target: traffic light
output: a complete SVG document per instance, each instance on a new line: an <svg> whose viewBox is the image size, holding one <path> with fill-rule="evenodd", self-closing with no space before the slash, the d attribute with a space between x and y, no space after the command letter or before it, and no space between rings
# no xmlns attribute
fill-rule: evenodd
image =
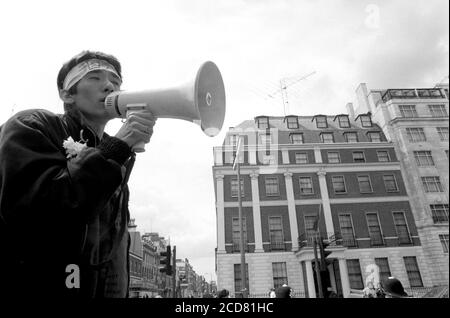
<svg viewBox="0 0 450 318"><path fill-rule="evenodd" d="M164 251L160 252L160 262L159 271L163 273L166 273L166 275L172 275L171 256L171 247L169 246L171 245L167 246L165 253Z"/></svg>

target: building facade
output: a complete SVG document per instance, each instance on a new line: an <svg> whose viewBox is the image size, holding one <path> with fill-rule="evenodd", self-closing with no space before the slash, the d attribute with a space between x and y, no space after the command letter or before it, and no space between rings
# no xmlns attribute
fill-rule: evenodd
<svg viewBox="0 0 450 318"><path fill-rule="evenodd" d="M230 129L222 146L214 148L214 160L213 173L216 198L217 232L216 267L218 289L226 288L236 296L245 285L251 297L267 297L270 289L286 283L293 288L295 297L318 297L318 287L312 238L319 234L327 246L326 277L327 287L342 297L348 297L352 289L363 289L368 265L376 264L380 269L381 278L394 275L408 287L432 286L432 277L427 267L405 185L401 167L392 142L388 141L380 126L373 123L370 113L354 117L346 114L278 117L259 116ZM241 190L243 220L243 230L247 278L245 284L241 280L240 239L238 205L238 180L232 166L239 136L243 137L244 147L240 156Z"/></svg>
<svg viewBox="0 0 450 318"><path fill-rule="evenodd" d="M410 196L410 203L432 280L434 285L449 285L449 266L448 249L449 233L448 212L449 196L449 121L448 84L435 86L431 88L393 89L369 89L365 83L359 85L356 91L358 103L356 113L362 113L371 112L374 120L380 125L388 139L395 145L397 155L405 175L405 185Z"/></svg>

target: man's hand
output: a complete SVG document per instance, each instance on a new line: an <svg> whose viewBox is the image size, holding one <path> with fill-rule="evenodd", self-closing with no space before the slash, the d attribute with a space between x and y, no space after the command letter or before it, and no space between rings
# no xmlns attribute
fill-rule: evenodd
<svg viewBox="0 0 450 318"><path fill-rule="evenodd" d="M126 121L119 130L115 136L128 144L132 150L138 152L143 150L143 145L149 142L151 137L153 133L153 126L155 125L156 119L149 110L145 109L143 110L135 111L131 111L127 112L127 117Z"/></svg>

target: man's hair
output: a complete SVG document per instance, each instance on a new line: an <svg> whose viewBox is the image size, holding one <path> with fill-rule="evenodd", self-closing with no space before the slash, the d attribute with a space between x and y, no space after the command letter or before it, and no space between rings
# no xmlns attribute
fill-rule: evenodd
<svg viewBox="0 0 450 318"><path fill-rule="evenodd" d="M91 51L85 50L73 57L68 61L64 63L59 72L57 78L57 86L59 91L63 88L63 84L66 77L69 72L73 67L82 62L91 59L98 59L106 61L112 65L115 69L120 77L122 77L121 70L121 65L118 59L112 55L97 51ZM77 87L76 89L78 83L74 84L69 90L69 94L75 94L77 91ZM70 105L63 104L66 111Z"/></svg>

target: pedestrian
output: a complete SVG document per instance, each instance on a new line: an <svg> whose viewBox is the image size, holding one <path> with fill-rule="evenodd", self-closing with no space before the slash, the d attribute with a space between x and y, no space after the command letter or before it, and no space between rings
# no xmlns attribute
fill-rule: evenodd
<svg viewBox="0 0 450 318"><path fill-rule="evenodd" d="M408 298L409 296L404 289L404 288L401 282L397 278L393 277L389 277L383 281L382 284L382 288L384 293L384 297L387 298Z"/></svg>
<svg viewBox="0 0 450 318"><path fill-rule="evenodd" d="M275 289L276 297L277 298L291 298L292 289L286 284L283 284L282 286Z"/></svg>
<svg viewBox="0 0 450 318"><path fill-rule="evenodd" d="M229 291L227 289L223 289L218 293L217 298L229 298Z"/></svg>
<svg viewBox="0 0 450 318"><path fill-rule="evenodd" d="M104 132L105 126L113 118L105 111L104 102L107 95L120 89L122 83L121 64L114 56L100 52L83 51L62 65L57 77L57 87L64 106L64 114L57 114L41 109L29 109L15 114L0 127L0 253L2 257L0 264L0 292L19 296L24 286L32 286L37 290L36 297L127 297L129 284L128 261L129 236L127 227L130 220L128 206L129 192L127 184L135 159L134 146L141 142L148 143L152 135L155 119L149 111L130 115L115 135L111 136ZM33 58L31 51L27 58ZM23 80L29 80L24 73Z"/></svg>
<svg viewBox="0 0 450 318"><path fill-rule="evenodd" d="M269 292L269 298L276 298L275 288L271 288Z"/></svg>

